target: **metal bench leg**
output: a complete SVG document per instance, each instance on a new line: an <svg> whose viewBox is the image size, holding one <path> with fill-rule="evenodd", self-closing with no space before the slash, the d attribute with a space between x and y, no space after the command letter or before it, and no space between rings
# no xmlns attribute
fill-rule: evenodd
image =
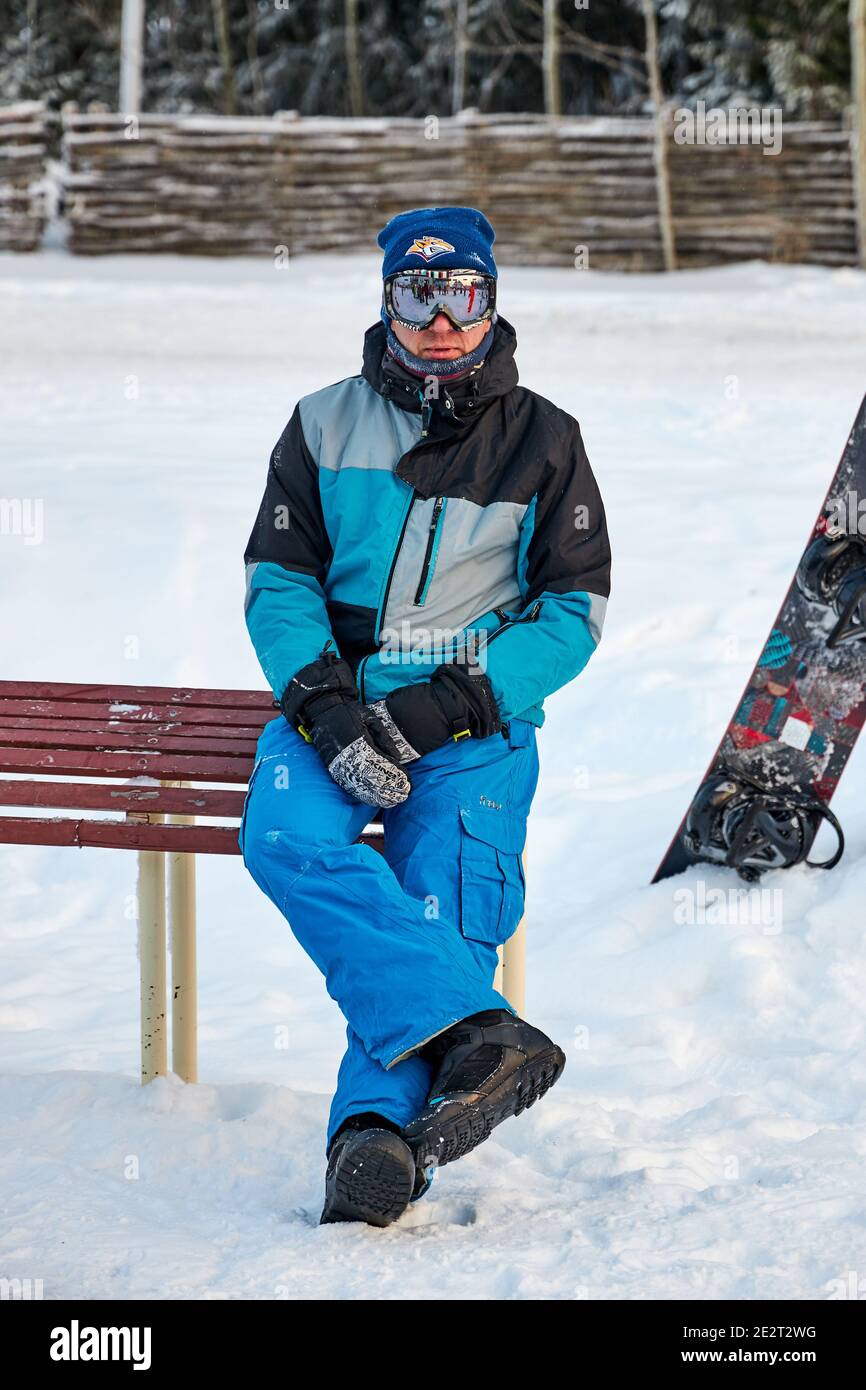
<svg viewBox="0 0 866 1390"><path fill-rule="evenodd" d="M498 964L494 975L493 986L499 993L504 993L503 980L503 965L504 947L501 945L497 947Z"/></svg>
<svg viewBox="0 0 866 1390"><path fill-rule="evenodd" d="M191 853L170 853L168 857L171 932L172 994L172 1070L186 1082L197 1082L197 995L196 972L196 882L195 855ZM194 824L194 817L174 816L172 822L182 824Z"/></svg>
<svg viewBox="0 0 866 1390"><path fill-rule="evenodd" d="M164 853L156 851L140 851L138 857L138 887L141 1041L141 1072L143 1084L167 1073L165 865Z"/></svg>
<svg viewBox="0 0 866 1390"><path fill-rule="evenodd" d="M168 1072L167 1035L166 859L168 863L168 895L170 916L172 1028L172 1070L186 1082L197 1081L197 1012L195 858L194 854L139 851L139 949L141 980L141 1033L142 1083ZM169 816L170 823L195 824L194 816ZM153 814L148 816L150 823L161 823L167 818Z"/></svg>
<svg viewBox="0 0 866 1390"><path fill-rule="evenodd" d="M172 1025L172 1070L186 1082L197 1082L197 982L196 959L196 861L193 853L168 853L170 925ZM173 815L168 818L171 824L195 825L195 816ZM170 784L179 787L189 786L189 783L178 782Z"/></svg>
<svg viewBox="0 0 866 1390"><path fill-rule="evenodd" d="M526 925L524 916L511 938L502 946L498 948L500 962L496 972L494 986L508 1001L522 1018L525 1005L525 967ZM524 870L526 865L526 856L524 852L523 858Z"/></svg>
<svg viewBox="0 0 866 1390"><path fill-rule="evenodd" d="M501 991L519 1016L523 1016L525 1004L525 939L526 925L524 917L511 938L506 942L502 951L502 982Z"/></svg>

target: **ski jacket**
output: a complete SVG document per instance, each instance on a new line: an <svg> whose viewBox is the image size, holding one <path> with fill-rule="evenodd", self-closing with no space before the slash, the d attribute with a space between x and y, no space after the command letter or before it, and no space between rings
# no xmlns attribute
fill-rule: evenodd
<svg viewBox="0 0 866 1390"><path fill-rule="evenodd" d="M463 382L427 387L385 352L386 330L380 322L366 332L362 372L301 399L273 451L261 506L246 550L247 580L246 621L259 661L278 701L296 671L318 656L327 643L352 664L362 700L371 703L401 686L426 679L442 662L470 656L487 672L504 721L515 717L543 723L542 700L579 674L600 638L609 587L610 555L603 505L575 419L542 397L518 385L515 330L500 317L494 327L494 342L481 367Z"/></svg>

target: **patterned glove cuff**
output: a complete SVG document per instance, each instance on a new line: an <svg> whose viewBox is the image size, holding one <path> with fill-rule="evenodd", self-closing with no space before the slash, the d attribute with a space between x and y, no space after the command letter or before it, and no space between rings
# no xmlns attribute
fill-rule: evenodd
<svg viewBox="0 0 866 1390"><path fill-rule="evenodd" d="M386 701L383 699L372 703L369 707L379 720L397 750L398 761L401 765L418 759L421 755L408 741L393 719L386 705Z"/></svg>

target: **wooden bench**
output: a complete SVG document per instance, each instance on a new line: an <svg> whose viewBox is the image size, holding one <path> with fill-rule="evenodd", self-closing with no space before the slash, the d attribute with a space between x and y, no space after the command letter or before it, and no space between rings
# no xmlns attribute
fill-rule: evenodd
<svg viewBox="0 0 866 1390"><path fill-rule="evenodd" d="M143 1083L167 1072L167 911L171 945L172 1070L187 1082L197 1080L197 1031L195 853L239 854L238 829L258 736L277 711L270 691L217 690L0 681L0 806L32 814L0 814L0 843L127 849L139 853L138 912L141 1001L141 1070ZM524 923L501 953L496 985L522 1013L524 981ZM381 830L373 825L360 839L378 850L384 845ZM61 816L31 813L58 810L77 814Z"/></svg>

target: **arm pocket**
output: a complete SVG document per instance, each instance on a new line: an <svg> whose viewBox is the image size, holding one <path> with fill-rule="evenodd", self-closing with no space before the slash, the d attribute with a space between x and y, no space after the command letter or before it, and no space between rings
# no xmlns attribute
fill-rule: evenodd
<svg viewBox="0 0 866 1390"><path fill-rule="evenodd" d="M497 810L482 806L461 807L460 884L461 930L465 938L497 945L502 944L514 933L523 913L525 893L525 885L521 855L525 843L526 825L523 819L505 810Z"/></svg>

